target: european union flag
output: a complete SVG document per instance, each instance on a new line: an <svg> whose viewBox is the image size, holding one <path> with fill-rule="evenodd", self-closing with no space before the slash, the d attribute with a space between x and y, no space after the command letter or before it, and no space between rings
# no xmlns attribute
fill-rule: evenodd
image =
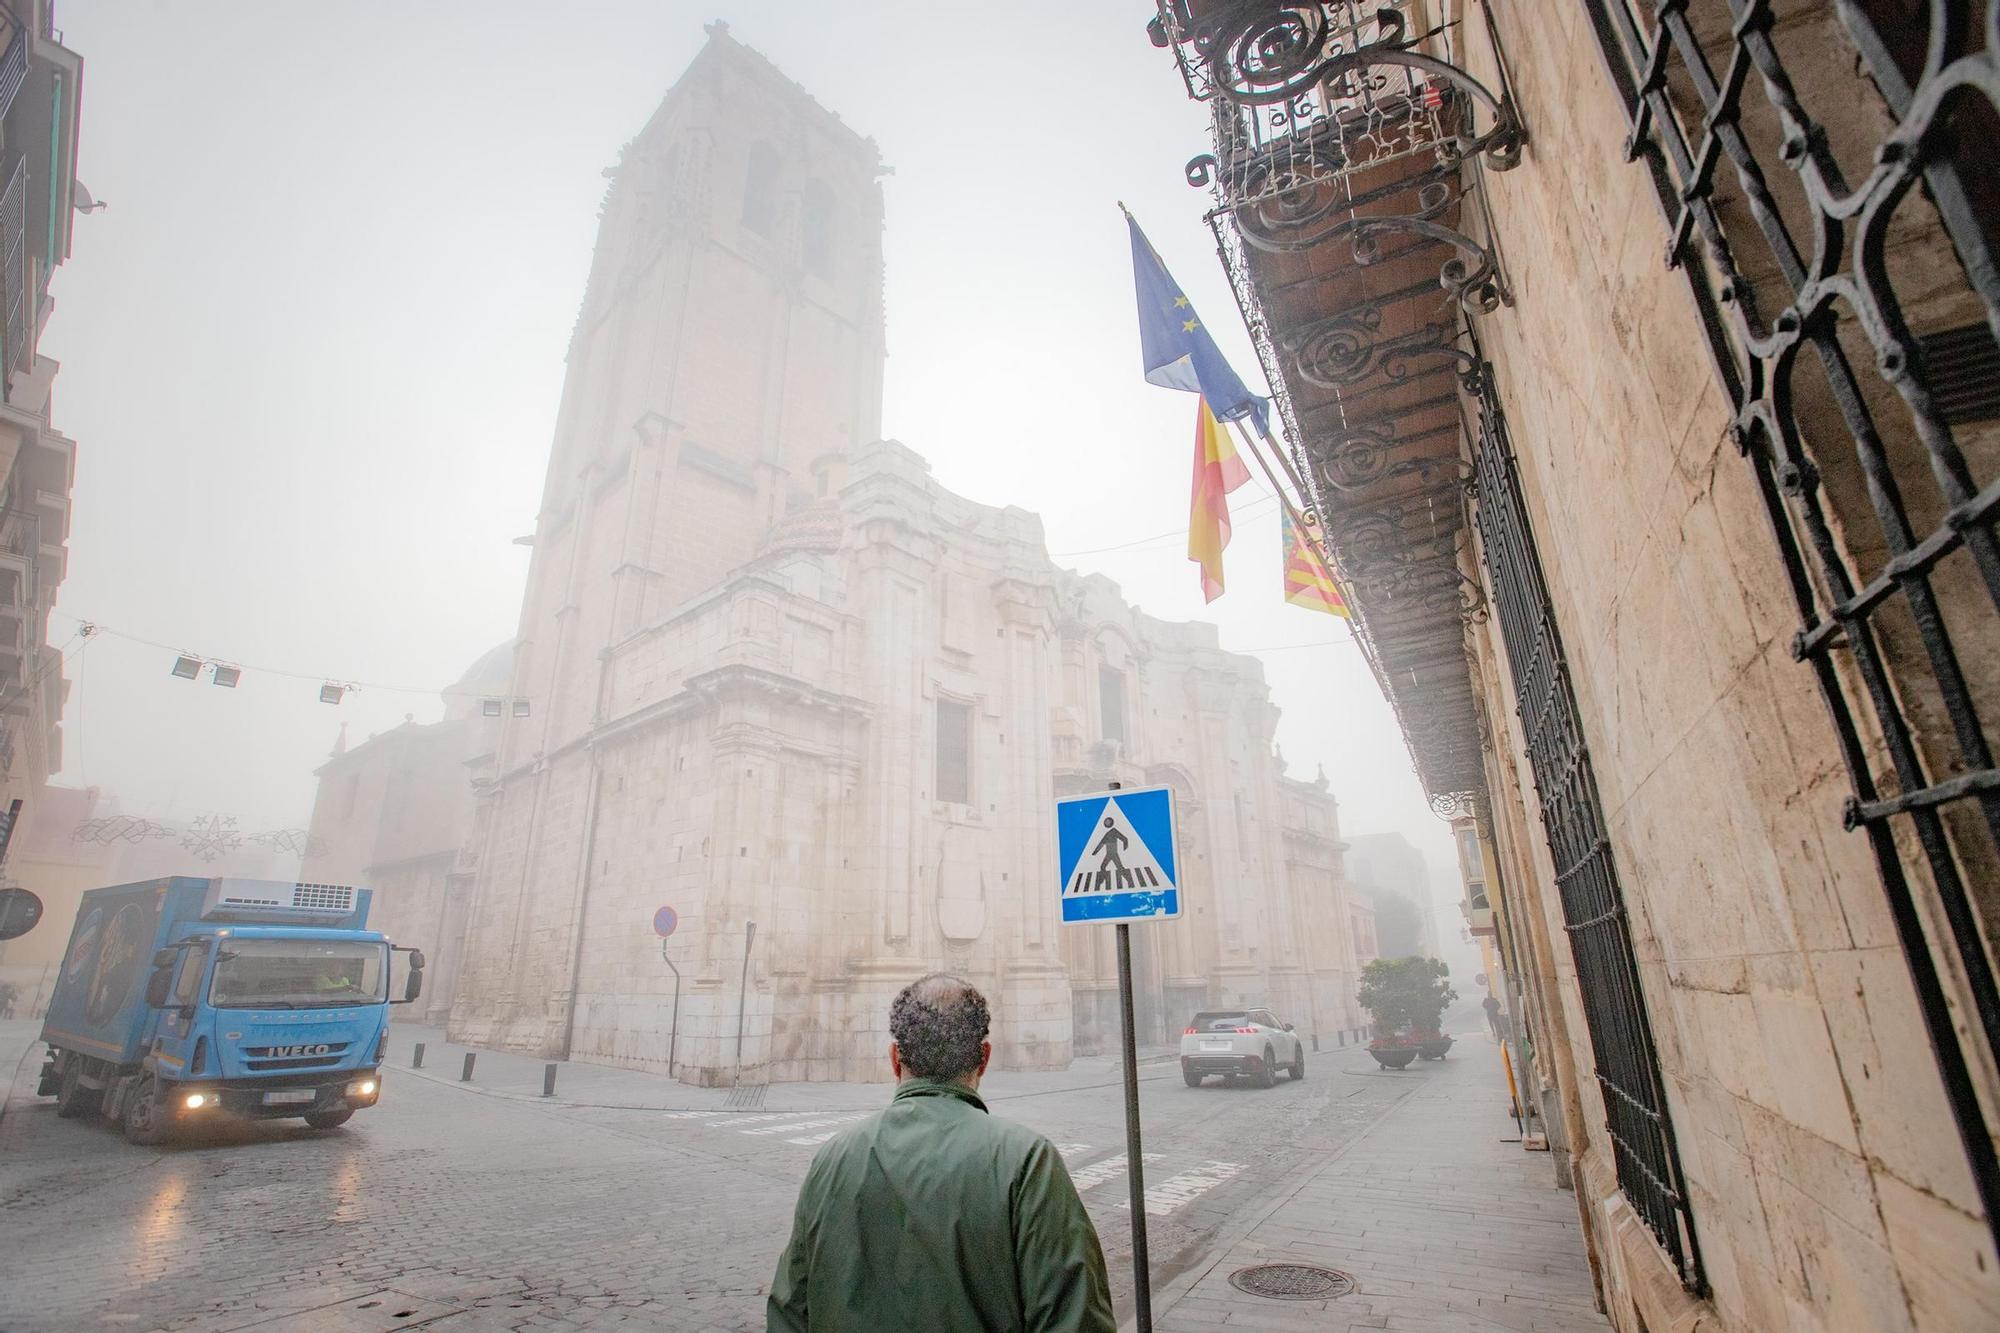
<svg viewBox="0 0 2000 1333"><path fill-rule="evenodd" d="M1150 384L1202 394L1216 418L1230 421L1252 416L1262 434L1268 425L1266 400L1248 390L1228 363L1133 217L1127 213L1132 245L1144 374Z"/></svg>

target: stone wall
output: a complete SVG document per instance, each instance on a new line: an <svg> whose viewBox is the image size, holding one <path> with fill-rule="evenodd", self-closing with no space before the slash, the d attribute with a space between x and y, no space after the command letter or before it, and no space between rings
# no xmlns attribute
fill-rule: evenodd
<svg viewBox="0 0 2000 1333"><path fill-rule="evenodd" d="M1522 167L1488 180L1495 223L1518 302L1482 321L1609 823L1711 1297L1686 1296L1619 1194L1575 978L1497 630L1487 626L1478 650L1496 732L1495 796L1520 788L1522 804L1496 799L1510 878L1509 925L1533 944L1523 964L1560 1011L1542 1015L1536 1053L1562 1092L1586 1221L1619 1328L1962 1329L2000 1324L2000 1275L1916 1013L1910 984L1863 835L1840 828L1846 783L1814 682L1788 651L1796 620L1750 471L1729 443L1729 419L1682 276L1662 265L1667 233L1643 170L1623 160L1624 124L1581 5L1495 6L1531 141ZM1463 24L1474 74L1496 81L1482 25Z"/></svg>

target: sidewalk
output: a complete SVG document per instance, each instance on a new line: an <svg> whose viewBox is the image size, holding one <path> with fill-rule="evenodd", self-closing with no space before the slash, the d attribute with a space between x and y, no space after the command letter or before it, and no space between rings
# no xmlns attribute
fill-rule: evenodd
<svg viewBox="0 0 2000 1333"><path fill-rule="evenodd" d="M1519 1148L1514 1121L1505 1114L1507 1092L1497 1047L1481 1035L1461 1037L1447 1062L1419 1062L1397 1077L1420 1083L1416 1091L1219 1246L1213 1261L1180 1277L1154 1298L1155 1327L1163 1333L1242 1328L1344 1333L1348 1330L1431 1330L1437 1333L1508 1333L1519 1330L1577 1333L1610 1329L1597 1311L1573 1193L1555 1189L1551 1158ZM1340 1270L1356 1280L1353 1293L1330 1300L1271 1299L1239 1291L1228 1279L1238 1269L1266 1263L1304 1264Z"/></svg>
<svg viewBox="0 0 2000 1333"><path fill-rule="evenodd" d="M12 1095L26 1096L31 1094L39 1077L45 1051L39 1040L42 1019L0 1019L0 1119L4 1119Z"/></svg>
<svg viewBox="0 0 2000 1333"><path fill-rule="evenodd" d="M497 1097L541 1101L546 1065L556 1064L555 1104L620 1109L676 1111L842 1112L879 1110L889 1097L886 1050L883 1059L884 1081L747 1084L738 1088L692 1086L661 1074L579 1062L551 1061L448 1042L441 1027L393 1023L383 1071L386 1079L418 1077ZM1119 1085L1123 1077L1116 1054L1077 1058L1067 1070L1032 1072L993 1071L982 1083L982 1093L991 1103L1040 1094ZM1140 1048L1141 1079L1178 1077L1176 1048ZM466 1053L475 1055L472 1081L460 1084ZM417 1042L425 1046L422 1069L411 1067Z"/></svg>

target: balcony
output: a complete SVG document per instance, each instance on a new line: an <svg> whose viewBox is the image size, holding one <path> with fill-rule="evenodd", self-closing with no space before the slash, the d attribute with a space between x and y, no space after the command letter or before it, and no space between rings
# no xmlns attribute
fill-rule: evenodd
<svg viewBox="0 0 2000 1333"><path fill-rule="evenodd" d="M1479 173L1517 166L1525 138L1510 96L1492 92L1456 66L1424 0L1342 0L1279 7L1240 0L1161 0L1153 40L1174 50L1190 95L1211 104L1215 150L1188 163L1188 180L1212 193L1210 220L1337 572L1348 588L1356 632L1396 713L1421 779L1440 813L1459 813L1484 788L1482 718L1467 666L1465 624L1486 614L1469 549L1461 396L1479 389L1482 362L1470 342L1470 322L1512 304L1494 240L1480 238Z"/></svg>

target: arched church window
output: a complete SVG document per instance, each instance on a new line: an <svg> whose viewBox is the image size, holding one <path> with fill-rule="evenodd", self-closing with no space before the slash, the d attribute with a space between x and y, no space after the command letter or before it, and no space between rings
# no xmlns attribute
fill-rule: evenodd
<svg viewBox="0 0 2000 1333"><path fill-rule="evenodd" d="M761 234L768 234L775 222L777 210L778 154L768 143L760 142L751 149L741 219L746 227Z"/></svg>
<svg viewBox="0 0 2000 1333"><path fill-rule="evenodd" d="M811 179L806 185L803 193L800 224L802 261L808 271L823 277L831 275L835 233L834 200L832 190L820 179Z"/></svg>

